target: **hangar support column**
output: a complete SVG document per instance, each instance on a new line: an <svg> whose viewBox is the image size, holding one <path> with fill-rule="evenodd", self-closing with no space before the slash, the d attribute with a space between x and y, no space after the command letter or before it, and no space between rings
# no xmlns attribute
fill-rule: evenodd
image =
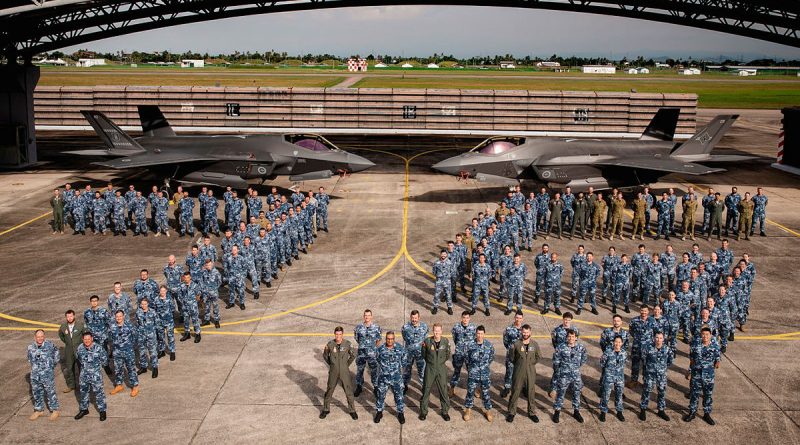
<svg viewBox="0 0 800 445"><path fill-rule="evenodd" d="M0 167L23 167L37 162L33 93L40 77L40 68L27 64L23 66L16 64L16 57L9 57L7 65L0 65Z"/></svg>

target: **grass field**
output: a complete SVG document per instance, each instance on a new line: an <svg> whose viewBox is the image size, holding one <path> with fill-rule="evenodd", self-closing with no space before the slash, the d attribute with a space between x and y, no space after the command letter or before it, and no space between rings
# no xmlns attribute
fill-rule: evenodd
<svg viewBox="0 0 800 445"><path fill-rule="evenodd" d="M176 72L164 72L158 75L138 75L134 72L123 72L119 73L90 75L65 72L52 72L43 70L38 85L45 86L84 86L107 85L136 85L159 86L218 86L241 87L330 87L343 81L345 77L329 76L269 76L262 75L226 76L211 72L188 76L184 73Z"/></svg>

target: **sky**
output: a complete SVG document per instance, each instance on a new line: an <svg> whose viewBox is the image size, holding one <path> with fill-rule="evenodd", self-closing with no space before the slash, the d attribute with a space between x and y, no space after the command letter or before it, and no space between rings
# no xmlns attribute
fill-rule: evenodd
<svg viewBox="0 0 800 445"><path fill-rule="evenodd" d="M800 49L749 38L692 28L647 21L587 14L514 8L458 6L387 6L332 9L259 15L198 23L127 35L66 48L66 53L82 48L98 51L160 51L183 52L189 50L210 54L274 50L291 54L326 53L344 57L352 55L385 54L404 56L427 56L436 53L465 57L510 53L516 56L548 57L554 53L563 56L604 56L612 59L646 57L716 58L720 56L747 60L757 58L800 59Z"/></svg>

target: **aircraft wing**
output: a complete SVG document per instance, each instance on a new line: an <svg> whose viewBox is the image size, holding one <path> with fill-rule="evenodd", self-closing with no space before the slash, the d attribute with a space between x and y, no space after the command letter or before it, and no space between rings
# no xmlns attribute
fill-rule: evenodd
<svg viewBox="0 0 800 445"><path fill-rule="evenodd" d="M215 157L199 156L187 153L181 153L148 153L134 156L124 157L106 161L94 162L93 164L116 169L121 169L145 167L171 164L207 161L214 161L219 159Z"/></svg>
<svg viewBox="0 0 800 445"><path fill-rule="evenodd" d="M724 171L724 169L707 167L700 164L690 162L686 162L671 158L639 157L614 158L596 163L600 165L624 167L660 171L693 175L702 175L717 172Z"/></svg>

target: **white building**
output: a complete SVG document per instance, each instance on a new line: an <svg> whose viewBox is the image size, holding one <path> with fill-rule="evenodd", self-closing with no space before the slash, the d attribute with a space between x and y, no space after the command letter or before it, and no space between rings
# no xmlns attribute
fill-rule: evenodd
<svg viewBox="0 0 800 445"><path fill-rule="evenodd" d="M373 66L376 68L386 68L387 66L386 64L382 63L378 63Z"/></svg>
<svg viewBox="0 0 800 445"><path fill-rule="evenodd" d="M697 68L687 68L689 69L684 69L679 71L679 74L686 75L699 75L701 74L701 70Z"/></svg>
<svg viewBox="0 0 800 445"><path fill-rule="evenodd" d="M503 69L515 69L516 67L515 62L513 61L501 61L500 64L500 68Z"/></svg>
<svg viewBox="0 0 800 445"><path fill-rule="evenodd" d="M105 60L106 59L93 59L83 58L78 60L77 65L77 66L82 67L88 67L100 65L106 65Z"/></svg>
<svg viewBox="0 0 800 445"><path fill-rule="evenodd" d="M630 68L625 71L629 74L649 74L650 70L647 68L640 67L642 68Z"/></svg>
<svg viewBox="0 0 800 445"><path fill-rule="evenodd" d="M755 69L740 69L738 72L738 76L744 76L742 77L749 76L753 76L757 75L757 70Z"/></svg>
<svg viewBox="0 0 800 445"><path fill-rule="evenodd" d="M413 65L409 63L405 63L400 67L405 68L413 68Z"/></svg>
<svg viewBox="0 0 800 445"><path fill-rule="evenodd" d="M543 61L539 62L535 65L538 67L557 68L561 66L559 62Z"/></svg>
<svg viewBox="0 0 800 445"><path fill-rule="evenodd" d="M672 67L668 64L664 63L656 63L655 66L658 69L667 69Z"/></svg>
<svg viewBox="0 0 800 445"><path fill-rule="evenodd" d="M180 64L181 68L203 68L204 66L204 60L192 59L184 59L186 60L181 60Z"/></svg>
<svg viewBox="0 0 800 445"><path fill-rule="evenodd" d="M438 69L439 67L438 65L434 63L431 63L427 65L427 68L432 69Z"/></svg>
<svg viewBox="0 0 800 445"><path fill-rule="evenodd" d="M583 73L592 74L616 74L616 68L611 65L588 65L582 67Z"/></svg>

